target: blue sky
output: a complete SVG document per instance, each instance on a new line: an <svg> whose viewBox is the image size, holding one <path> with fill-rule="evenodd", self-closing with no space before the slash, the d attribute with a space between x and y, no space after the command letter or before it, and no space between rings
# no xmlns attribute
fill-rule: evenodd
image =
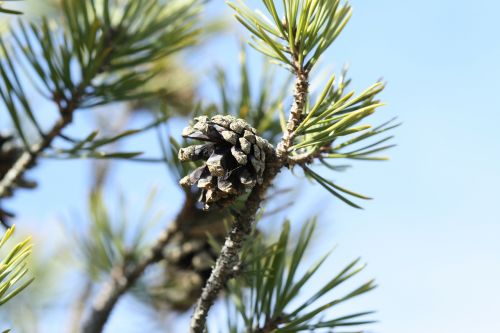
<svg viewBox="0 0 500 333"><path fill-rule="evenodd" d="M498 209L500 182L500 141L497 127L500 121L500 101L497 97L500 84L499 2L482 0L473 2L445 0L437 1L353 1L354 15L344 32L322 61L324 70L338 71L344 63L349 63L353 85L358 91L382 77L389 83L382 99L387 103L375 120L382 121L397 115L404 125L395 131L397 147L390 152L391 161L383 163L358 163L349 172L333 175L339 183L374 197L361 212L332 199L321 187L304 183L300 191L301 202L288 215L299 216L297 223L312 214L320 215L321 233L317 255L339 243L331 264L336 267L360 255L368 265L363 277L375 277L380 286L374 293L352 304L356 310L377 309L380 322L372 327L373 331L387 333L428 333L485 331L492 332L499 327L500 291L500 220ZM20 212L18 225L26 224L42 230L70 209L83 210L85 203L82 199L88 179L88 163L80 161L62 162L42 162L32 176L40 180L40 189L34 193L23 192L8 204ZM125 190L130 198L140 200L152 185L160 185L167 215L174 216L181 199L177 190L172 191L172 182L161 167L124 164L119 167L113 181L114 185ZM237 58L238 40L249 35L234 24L234 30L201 50L202 54L190 63L203 76L214 62L231 67ZM229 16L230 10L221 2L210 5L210 12ZM204 78L201 91L209 97L212 91ZM133 144L138 147L154 142L146 137ZM183 125L180 120L172 129L177 130ZM247 1L251 6L259 1ZM252 51L250 57L258 57Z"/></svg>

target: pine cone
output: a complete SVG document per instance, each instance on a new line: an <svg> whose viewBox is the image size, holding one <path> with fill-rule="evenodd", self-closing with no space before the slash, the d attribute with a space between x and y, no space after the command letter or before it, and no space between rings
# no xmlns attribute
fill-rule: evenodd
<svg viewBox="0 0 500 333"><path fill-rule="evenodd" d="M22 154L23 150L19 147L13 144L13 136L0 134L0 179L2 179L15 163ZM15 188L23 188L30 189L35 188L37 184L35 182L28 180L24 178L20 178L14 185ZM0 207L0 220L4 222L9 218L14 216L9 212L4 210ZM11 197L13 194L13 189L9 189L9 190L4 197Z"/></svg>
<svg viewBox="0 0 500 333"><path fill-rule="evenodd" d="M212 266L215 262L217 258L217 254L208 241L207 237L201 238L190 238L180 232L164 251L165 258L167 266L166 273L167 288L163 297L168 303L170 307L179 311L184 311L190 308L194 304L201 294L202 289L211 274ZM222 242L224 237L216 240Z"/></svg>
<svg viewBox="0 0 500 333"><path fill-rule="evenodd" d="M180 184L187 187L195 185L202 190L200 201L205 202L205 210L215 203L222 207L230 203L241 194L250 190L257 184L261 184L263 180L263 174L265 169L266 153L273 150L272 145L264 139L258 136L255 129L242 120L228 115L224 116L216 115L210 119L206 115L195 118L193 124L184 129L182 135L186 138L194 139L207 142L205 144L195 145L180 149L178 157L182 161L194 161L205 160L204 165L196 169L192 173L181 180Z"/></svg>
<svg viewBox="0 0 500 333"><path fill-rule="evenodd" d="M210 245L207 239L184 239L184 238L174 242L173 246L168 248L165 254L166 261L171 266L175 267L176 270L190 270L199 274L202 278L204 280L208 278L210 274L212 264L216 261L217 255Z"/></svg>

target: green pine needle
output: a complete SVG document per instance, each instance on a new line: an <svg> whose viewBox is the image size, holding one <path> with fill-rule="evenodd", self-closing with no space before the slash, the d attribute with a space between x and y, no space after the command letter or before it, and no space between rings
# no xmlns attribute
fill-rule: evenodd
<svg viewBox="0 0 500 333"><path fill-rule="evenodd" d="M351 9L349 4L340 5L340 0L297 0L283 1L283 10L280 14L273 0L262 0L267 10L268 16L257 11L253 11L240 0L226 3L235 11L236 19L251 33L254 40L250 45L267 56L280 62L287 68L293 71L302 70L310 71L317 62L319 58L335 40L348 22L351 15Z"/></svg>
<svg viewBox="0 0 500 333"><path fill-rule="evenodd" d="M4 304L13 298L33 282L33 278L25 278L29 273L29 269L27 269L27 262L31 256L32 250L31 238L28 238L23 241L15 245L0 262L0 306ZM7 242L12 236L15 229L15 225L7 230L0 240L0 249L2 249Z"/></svg>
<svg viewBox="0 0 500 333"><path fill-rule="evenodd" d="M233 332L250 331L254 332L266 327L274 332L306 332L316 328L324 328L333 329L348 326L354 326L365 325L374 322L366 318L374 312L360 312L327 319L335 314L335 308L341 304L370 291L375 287L373 281L368 282L341 297L336 297L332 295L339 286L352 279L363 270L364 266L359 264L360 259L356 259L314 292L305 301L299 302L299 292L305 288L311 288L312 279L324 265L331 252L323 256L307 270L299 275L299 266L303 261L308 248L312 245L313 235L316 224L314 220L305 223L296 241L292 242L290 223L286 221L277 240L267 246L261 236L256 236L246 244L241 258L246 272L240 278L230 281L229 286L228 313L237 313L229 323L229 329Z"/></svg>

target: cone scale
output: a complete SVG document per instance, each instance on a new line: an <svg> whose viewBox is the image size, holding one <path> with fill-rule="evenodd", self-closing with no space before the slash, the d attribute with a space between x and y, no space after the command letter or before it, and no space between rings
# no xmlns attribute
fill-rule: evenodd
<svg viewBox="0 0 500 333"><path fill-rule="evenodd" d="M182 134L186 138L202 141L204 144L193 145L180 149L178 156L181 161L205 161L203 165L193 171L181 180L180 184L186 187L197 186L201 191L200 201L205 204L205 209L209 209L213 205L224 207L242 194L249 191L257 184L262 184L266 158L266 151L272 149L272 145L257 135L257 131L243 120L227 115L217 115L211 118L203 116L195 118L192 124L184 129Z"/></svg>

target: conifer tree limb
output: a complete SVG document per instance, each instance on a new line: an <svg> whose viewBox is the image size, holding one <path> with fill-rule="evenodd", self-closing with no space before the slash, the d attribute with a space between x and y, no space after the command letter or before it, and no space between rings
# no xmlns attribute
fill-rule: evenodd
<svg viewBox="0 0 500 333"><path fill-rule="evenodd" d="M268 189L272 184L282 165L273 151L269 157L269 161L266 165L266 170L264 174L264 182L253 189L246 202L245 209L236 215L231 229L226 239L220 254L209 278L196 305L192 318L190 326L190 332L195 333L203 332L205 327L208 312L225 284L228 278L235 275L239 269L239 256L245 240L250 234L255 221L255 217Z"/></svg>
<svg viewBox="0 0 500 333"><path fill-rule="evenodd" d="M293 133L300 123L306 106L308 93L308 71L304 70L297 66L295 70L296 78L294 92L294 100L287 125L286 131L276 150L267 152L266 161L266 170L264 176L264 182L253 189L247 200L246 205L244 210L235 216L235 221L209 278L196 305L190 324L190 333L200 333L204 332L208 313L229 277L234 276L233 270L238 267L239 257L244 241L250 235L257 212L265 197L267 191L280 171L282 167L289 165L289 160L288 149L292 144L293 140Z"/></svg>
<svg viewBox="0 0 500 333"><path fill-rule="evenodd" d="M159 261L163 258L163 250L178 230L180 225L179 221L182 221L183 215L180 213L176 220L172 223L164 230L150 250L149 254L136 264L131 267L129 263L125 263L120 266L115 268L111 274L111 279L100 292L92 306L91 312L86 320L83 324L82 333L97 333L102 332L107 321L111 313L121 296L127 292L143 274L147 267Z"/></svg>
<svg viewBox="0 0 500 333"><path fill-rule="evenodd" d="M182 208L177 215L175 219L160 235L145 257L135 264L129 262L115 268L111 274L111 278L108 282L98 294L92 306L90 313L83 323L81 331L84 333L97 333L102 332L114 308L122 296L133 287L148 267L160 261L164 258L163 253L164 249L178 232L182 230L184 222L192 220L196 201L193 196L187 195Z"/></svg>
<svg viewBox="0 0 500 333"><path fill-rule="evenodd" d="M56 122L48 133L44 135L41 141L33 145L30 150L23 153L9 171L8 171L0 182L0 198L4 197L15 185L15 184L24 174L29 167L35 163L38 158L44 151L46 149L50 147L53 141L72 121L72 115L74 111L75 107L70 107L61 111L61 118Z"/></svg>

